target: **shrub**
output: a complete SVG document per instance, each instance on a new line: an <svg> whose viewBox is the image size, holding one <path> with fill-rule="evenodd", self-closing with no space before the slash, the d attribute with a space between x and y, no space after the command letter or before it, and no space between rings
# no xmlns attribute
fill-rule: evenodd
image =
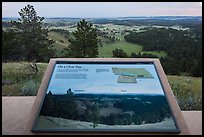
<svg viewBox="0 0 204 137"><path fill-rule="evenodd" d="M11 84L13 85L3 85L2 88L2 96L17 96L21 95L21 90L20 86L16 84Z"/></svg>
<svg viewBox="0 0 204 137"><path fill-rule="evenodd" d="M120 58L127 58L128 56L126 52L122 49L120 49L116 48L116 49L112 51L113 55L113 57Z"/></svg>
<svg viewBox="0 0 204 137"><path fill-rule="evenodd" d="M41 62L36 63L38 69L37 73L31 66L32 63L30 62L9 62L7 63L2 63L2 95L5 96L15 96L30 95L30 92L28 95L26 92L24 88L25 88L26 88L26 83L30 80L32 79L34 84L38 86L41 81L45 71L48 64L49 63L39 63ZM35 95L37 92L37 88L32 95ZM11 81L9 86L8 80L9 81ZM24 89L24 93L23 90L23 88ZM8 84L5 84L6 83Z"/></svg>
<svg viewBox="0 0 204 137"><path fill-rule="evenodd" d="M35 80L30 79L32 80L28 80L25 84L22 89L22 94L25 96L35 96L37 93L39 85L39 83L34 81Z"/></svg>
<svg viewBox="0 0 204 137"><path fill-rule="evenodd" d="M185 111L188 110L186 111L191 110L189 111L194 110L202 110L202 96L199 96L201 97L195 95L190 92L189 93L187 97L188 98L181 97L183 96L178 96L177 99L178 103L181 108L181 110Z"/></svg>

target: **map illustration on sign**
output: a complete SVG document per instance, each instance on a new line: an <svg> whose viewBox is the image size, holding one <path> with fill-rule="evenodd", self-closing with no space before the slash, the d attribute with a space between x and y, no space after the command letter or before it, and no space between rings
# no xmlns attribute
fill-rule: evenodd
<svg viewBox="0 0 204 137"><path fill-rule="evenodd" d="M179 132L179 130L173 116L158 76L157 72L153 63L136 64L110 64L102 63L98 64L90 63L61 63L56 63L43 101L34 125L32 131L79 131L77 130L90 131L111 130L118 131L159 132Z"/></svg>
<svg viewBox="0 0 204 137"><path fill-rule="evenodd" d="M119 75L118 79L118 83L137 83L136 78L153 78L153 77L146 69L142 68L112 68L113 72L115 75Z"/></svg>

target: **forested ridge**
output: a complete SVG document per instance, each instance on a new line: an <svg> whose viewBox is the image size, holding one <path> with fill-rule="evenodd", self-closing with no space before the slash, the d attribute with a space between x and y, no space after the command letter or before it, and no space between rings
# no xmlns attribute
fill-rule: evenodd
<svg viewBox="0 0 204 137"><path fill-rule="evenodd" d="M169 28L162 28L148 27L142 32L131 32L127 35L124 37L126 41L143 45L143 50L148 51L164 51L167 53L167 57L161 58L160 60L167 74L174 74L178 75L183 72L189 73L193 76L202 76L202 36L200 33L193 31L185 30L187 31L181 30L177 30Z"/></svg>
<svg viewBox="0 0 204 137"><path fill-rule="evenodd" d="M171 117L171 112L168 106L167 100L166 100L165 96L159 95L111 95L95 94L97 95L91 94L75 94L53 95L50 91L46 96L40 114L44 116L61 117L61 118L77 120L110 125L127 125L134 124L138 125L146 123L153 123L160 122L167 118ZM115 113L111 112L106 112L106 114L100 113L104 109L108 108L116 109ZM117 112L117 109L122 110Z"/></svg>

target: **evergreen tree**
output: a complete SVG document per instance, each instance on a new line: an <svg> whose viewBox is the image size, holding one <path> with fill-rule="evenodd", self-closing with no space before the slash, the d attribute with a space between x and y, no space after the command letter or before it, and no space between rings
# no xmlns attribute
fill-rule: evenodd
<svg viewBox="0 0 204 137"><path fill-rule="evenodd" d="M53 52L52 48L54 41L47 38L48 34L48 30L43 28L42 25L42 21L45 19L42 17L37 16L37 13L32 5L28 5L26 6L18 12L21 18L17 19L20 21L14 21L13 23L17 30L18 31L20 32L20 43L24 51L22 56L26 57L25 58L25 60L32 61L34 60L39 61L48 61L50 57L52 57L54 54L54 50Z"/></svg>
<svg viewBox="0 0 204 137"><path fill-rule="evenodd" d="M19 42L20 44L19 37L18 33L11 29L10 29L6 31L3 31L2 29L2 61L14 61L22 59L21 56L22 52Z"/></svg>
<svg viewBox="0 0 204 137"><path fill-rule="evenodd" d="M120 58L128 58L128 55L127 54L124 50L116 48L117 49L113 50L113 57Z"/></svg>
<svg viewBox="0 0 204 137"><path fill-rule="evenodd" d="M93 26L90 22L90 24L84 20L81 20L77 25L77 31L73 32L74 39L70 39L70 44L68 48L66 50L67 52L65 56L68 57L86 58L97 57L98 53L98 41L96 29L91 26Z"/></svg>
<svg viewBox="0 0 204 137"><path fill-rule="evenodd" d="M98 125L100 117L100 112L98 104L94 104L92 107L92 116L93 124L93 128L94 128Z"/></svg>

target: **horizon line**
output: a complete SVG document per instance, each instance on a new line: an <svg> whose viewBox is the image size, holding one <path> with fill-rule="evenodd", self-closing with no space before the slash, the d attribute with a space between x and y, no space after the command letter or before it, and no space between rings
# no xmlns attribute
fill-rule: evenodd
<svg viewBox="0 0 204 137"><path fill-rule="evenodd" d="M62 16L52 16L54 17L50 16L51 17L48 16L43 18L120 18L135 17L202 17L202 15L146 15L148 16L142 15L137 15L135 16L124 16L110 17L76 17ZM4 18L20 18L18 17L14 17L10 16L12 17L1 17Z"/></svg>

